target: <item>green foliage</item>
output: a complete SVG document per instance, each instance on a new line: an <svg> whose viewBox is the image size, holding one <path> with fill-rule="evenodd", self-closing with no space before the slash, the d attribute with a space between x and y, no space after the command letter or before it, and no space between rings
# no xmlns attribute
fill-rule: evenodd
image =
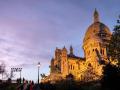
<svg viewBox="0 0 120 90"><path fill-rule="evenodd" d="M43 73L44 74L40 74L42 79L46 78L46 75Z"/></svg>
<svg viewBox="0 0 120 90"><path fill-rule="evenodd" d="M1 83L0 86L0 90L16 90L16 85L15 84L5 83Z"/></svg>
<svg viewBox="0 0 120 90"><path fill-rule="evenodd" d="M12 85L8 87L7 90L16 90L16 87Z"/></svg>
<svg viewBox="0 0 120 90"><path fill-rule="evenodd" d="M114 30L109 44L108 49L108 54L111 58L113 60L118 60L119 65L120 63L120 18L118 21L117 19L117 24L114 28Z"/></svg>

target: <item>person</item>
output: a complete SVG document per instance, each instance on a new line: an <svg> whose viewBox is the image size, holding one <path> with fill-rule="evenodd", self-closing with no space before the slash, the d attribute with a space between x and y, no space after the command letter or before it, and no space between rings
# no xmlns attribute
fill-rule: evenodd
<svg viewBox="0 0 120 90"><path fill-rule="evenodd" d="M33 90L34 84L33 80L30 84L30 90Z"/></svg>
<svg viewBox="0 0 120 90"><path fill-rule="evenodd" d="M28 81L26 79L23 86L23 90L27 90L28 86Z"/></svg>

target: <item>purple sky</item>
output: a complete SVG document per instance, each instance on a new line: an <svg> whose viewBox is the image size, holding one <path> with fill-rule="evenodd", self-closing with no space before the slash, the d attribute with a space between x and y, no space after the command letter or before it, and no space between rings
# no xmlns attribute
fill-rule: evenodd
<svg viewBox="0 0 120 90"><path fill-rule="evenodd" d="M0 61L3 61L7 64L7 68L14 67L23 67L23 69L22 76L28 79L32 79L36 81L37 79L37 67L36 65L39 60L41 63L40 73L49 73L49 66L51 58L54 56L54 51L56 47L62 48L64 45L69 49L69 45L73 45L74 51L76 55L83 57L84 55L82 49L82 43L86 30L91 23L92 25L93 19L93 12L96 7L99 12L100 16L100 20L108 26L111 30L112 32L113 27L116 23L117 18L120 13L120 1L118 0L108 0L110 1L104 0L0 0ZM18 76L17 74L16 77Z"/></svg>

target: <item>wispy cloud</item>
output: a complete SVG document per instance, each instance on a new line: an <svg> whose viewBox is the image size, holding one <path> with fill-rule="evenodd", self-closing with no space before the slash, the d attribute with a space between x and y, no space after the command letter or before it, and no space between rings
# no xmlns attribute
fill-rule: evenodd
<svg viewBox="0 0 120 90"><path fill-rule="evenodd" d="M88 26L92 23L92 14L94 10L94 8L96 8L100 11L101 21L106 22L104 23L111 27L110 28L114 25L114 20L116 20L116 15L120 13L119 5L120 1L118 0L114 1L96 0L91 1L81 0L33 0L17 0L9 1L1 0L0 3L0 61L5 61L6 65L13 67L18 67L16 66L24 67L25 70L26 68L26 73L23 73L25 77L26 75L24 74L29 73L29 67L33 71L32 67L36 68L35 67L35 66L40 60L42 66L41 67L42 72L47 72L48 74L49 69L48 69L50 61L50 60L54 55L54 50L56 46L62 48L65 44L68 49L71 44L72 44L75 49L75 54L83 56L82 46L84 35ZM31 79L33 75L31 75ZM112 10L111 8L112 5Z"/></svg>

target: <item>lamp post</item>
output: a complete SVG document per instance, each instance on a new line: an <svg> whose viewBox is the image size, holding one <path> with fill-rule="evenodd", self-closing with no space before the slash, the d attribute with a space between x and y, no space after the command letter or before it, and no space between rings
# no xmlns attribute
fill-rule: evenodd
<svg viewBox="0 0 120 90"><path fill-rule="evenodd" d="M19 68L20 76L20 84L21 82L21 74L22 68Z"/></svg>
<svg viewBox="0 0 120 90"><path fill-rule="evenodd" d="M39 74L40 62L38 62L38 85L39 83Z"/></svg>

